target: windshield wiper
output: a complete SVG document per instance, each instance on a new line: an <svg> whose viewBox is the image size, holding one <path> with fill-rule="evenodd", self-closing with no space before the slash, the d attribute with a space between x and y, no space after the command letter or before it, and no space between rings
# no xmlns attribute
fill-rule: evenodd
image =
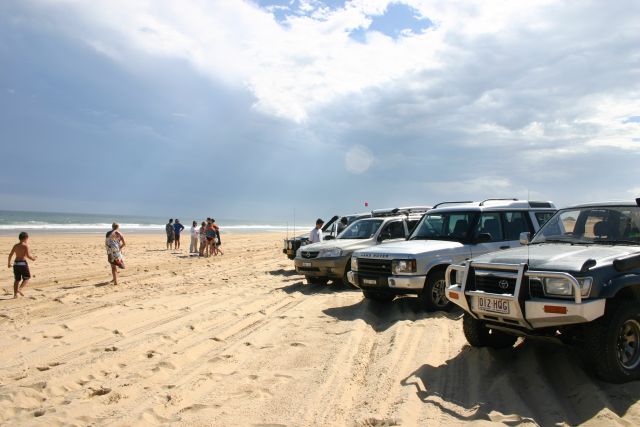
<svg viewBox="0 0 640 427"><path fill-rule="evenodd" d="M595 243L616 244L623 244L640 245L640 242L631 240L626 240L622 239L618 240L598 239L594 239L593 242Z"/></svg>
<svg viewBox="0 0 640 427"><path fill-rule="evenodd" d="M545 240L540 242L534 242L537 243L567 243L574 244L587 243L582 241L581 241L570 238L559 237L555 237L553 238L545 238Z"/></svg>

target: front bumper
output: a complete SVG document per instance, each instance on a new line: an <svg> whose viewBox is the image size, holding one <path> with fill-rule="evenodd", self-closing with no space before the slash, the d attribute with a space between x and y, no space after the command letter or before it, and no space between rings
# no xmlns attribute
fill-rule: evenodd
<svg viewBox="0 0 640 427"><path fill-rule="evenodd" d="M524 328L528 330L590 322L604 315L606 299L595 299L581 300L579 286L576 281L574 286L575 296L573 300L554 298L528 298L526 289L522 286L522 278L526 275L557 275L566 273L525 271L524 265L514 266L518 272L518 277L514 294L498 294L475 290L466 290L463 284L449 283L454 270L465 272L463 282L467 282L468 267L458 266L450 266L447 270L445 276L447 284L446 295L449 300L476 318L496 324ZM489 264L483 265L475 263L474 267L492 268L497 266ZM507 266L502 267L505 271Z"/></svg>
<svg viewBox="0 0 640 427"><path fill-rule="evenodd" d="M423 289L426 277L425 275L407 276L399 276L395 275L389 276L375 276L364 274L358 272L350 271L346 274L349 282L360 289L399 294L408 294L417 293Z"/></svg>
<svg viewBox="0 0 640 427"><path fill-rule="evenodd" d="M350 260L350 256L346 257L329 258L314 258L308 259L297 257L294 261L296 272L303 275L310 276L328 277L335 278L342 278L344 274L347 264Z"/></svg>

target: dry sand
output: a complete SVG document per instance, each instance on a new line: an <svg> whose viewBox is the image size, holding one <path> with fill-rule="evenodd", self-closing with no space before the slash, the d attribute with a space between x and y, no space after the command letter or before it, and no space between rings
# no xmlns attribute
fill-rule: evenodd
<svg viewBox="0 0 640 427"><path fill-rule="evenodd" d="M30 244L39 261L30 264L35 277L21 300L11 300L12 271L4 267L0 276L4 295L0 303L0 422L4 425L83 425L294 426L323 425L353 426L398 425L446 426L467 423L474 425L640 425L640 384L612 385L600 382L584 372L578 358L565 346L525 340L510 352L468 348L462 332L460 314L424 314L415 309L413 298L401 298L385 306L362 300L360 291L332 286L307 285L280 251L282 235L224 235L225 256L207 259L190 258L183 252L164 251L163 235L127 235L126 263L118 288L109 284L110 274L101 236L33 235ZM2 237L0 246L7 255L15 238Z"/></svg>

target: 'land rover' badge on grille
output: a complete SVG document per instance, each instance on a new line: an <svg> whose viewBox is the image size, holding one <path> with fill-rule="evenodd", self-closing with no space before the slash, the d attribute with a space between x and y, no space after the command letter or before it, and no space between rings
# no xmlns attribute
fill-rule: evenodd
<svg viewBox="0 0 640 427"><path fill-rule="evenodd" d="M509 282L506 280L500 280L498 283L498 285L501 289L506 290L509 286Z"/></svg>

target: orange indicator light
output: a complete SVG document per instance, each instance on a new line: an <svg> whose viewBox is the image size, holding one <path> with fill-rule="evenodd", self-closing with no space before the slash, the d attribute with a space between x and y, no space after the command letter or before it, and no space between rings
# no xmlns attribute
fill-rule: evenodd
<svg viewBox="0 0 640 427"><path fill-rule="evenodd" d="M452 299L457 299L455 300L459 299L459 294L456 292L449 292L449 298Z"/></svg>
<svg viewBox="0 0 640 427"><path fill-rule="evenodd" d="M548 313L563 314L567 314L567 308L563 306L557 306L545 305L544 308L544 312Z"/></svg>

